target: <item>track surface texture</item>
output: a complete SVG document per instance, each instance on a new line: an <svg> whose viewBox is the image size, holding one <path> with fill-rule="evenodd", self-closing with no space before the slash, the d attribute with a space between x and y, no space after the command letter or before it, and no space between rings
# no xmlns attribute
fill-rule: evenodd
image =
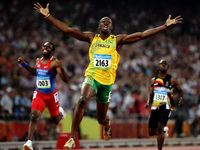
<svg viewBox="0 0 200 150"><path fill-rule="evenodd" d="M115 148L90 148L89 150L157 150L157 148L155 147L140 147L124 148L119 148L113 147ZM165 146L164 145L163 150L200 150L200 146ZM87 150L89 149L81 149L83 150Z"/></svg>

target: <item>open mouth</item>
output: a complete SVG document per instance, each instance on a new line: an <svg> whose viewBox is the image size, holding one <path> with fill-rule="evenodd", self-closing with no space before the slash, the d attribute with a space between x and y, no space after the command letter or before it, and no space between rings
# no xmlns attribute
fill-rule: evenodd
<svg viewBox="0 0 200 150"><path fill-rule="evenodd" d="M108 30L108 27L103 27L104 30Z"/></svg>
<svg viewBox="0 0 200 150"><path fill-rule="evenodd" d="M43 53L47 53L49 52L45 49L44 51L43 49Z"/></svg>

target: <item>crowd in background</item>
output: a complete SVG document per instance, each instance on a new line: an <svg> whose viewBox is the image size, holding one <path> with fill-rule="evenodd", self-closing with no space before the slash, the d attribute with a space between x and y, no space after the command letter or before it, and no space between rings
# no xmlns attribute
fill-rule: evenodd
<svg viewBox="0 0 200 150"><path fill-rule="evenodd" d="M118 52L121 56L116 82L113 86L112 98L108 115L114 120L125 120L137 118L147 119L149 114L148 110L143 107L148 98L150 81L156 70L156 66L160 59L164 58L168 60L170 64L170 68L169 72L173 77L177 79L184 92L185 105L181 108L176 108L172 116L177 122L177 137L181 136L182 131L179 131L181 125L185 120L191 125L191 136L200 136L200 36L200 24L199 11L196 3L188 3L184 0L180 3L170 0L164 4L160 1L153 0L154 4L143 0L138 2L114 0L116 1L98 1L86 0L78 1L69 0L67 1L54 1L50 3L50 13L69 25L80 29L84 31L97 31L98 21L104 16L109 16L113 21L114 33L131 33L162 25L170 14L174 17L180 14L184 19L184 23L165 31L156 36L134 44L122 47ZM59 31L47 22L40 15L33 11L33 1L19 0L10 1L2 0L0 3L0 83L0 119L5 120L28 120L30 110L32 95L35 85L35 79L24 69L17 64L17 57L22 56L34 66L36 58L41 56L41 45L46 41L52 41L56 46L55 56L59 58L64 65L67 72L71 79L67 85L57 79L57 87L60 91L61 105L66 111L72 111L75 104L79 98L81 84L84 79L84 72L88 64L88 44L78 41ZM95 116L95 101L93 100L87 106L86 115ZM48 1L42 1L43 6Z"/></svg>

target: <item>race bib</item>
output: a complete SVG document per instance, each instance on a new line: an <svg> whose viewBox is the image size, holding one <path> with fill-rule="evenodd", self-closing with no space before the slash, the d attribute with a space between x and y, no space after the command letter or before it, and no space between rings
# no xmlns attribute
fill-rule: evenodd
<svg viewBox="0 0 200 150"><path fill-rule="evenodd" d="M168 96L166 92L156 91L154 92L154 96L153 100L159 102L167 102L167 98Z"/></svg>
<svg viewBox="0 0 200 150"><path fill-rule="evenodd" d="M94 57L94 67L103 68L109 68L111 66L111 62L112 56L110 55L99 54L95 54Z"/></svg>
<svg viewBox="0 0 200 150"><path fill-rule="evenodd" d="M51 88L51 86L50 79L37 79L37 88Z"/></svg>

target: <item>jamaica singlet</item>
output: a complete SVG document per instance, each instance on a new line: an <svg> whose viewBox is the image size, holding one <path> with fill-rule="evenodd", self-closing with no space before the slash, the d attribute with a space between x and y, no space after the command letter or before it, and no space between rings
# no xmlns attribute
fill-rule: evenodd
<svg viewBox="0 0 200 150"><path fill-rule="evenodd" d="M104 85L110 85L114 83L116 76L116 72L120 58L120 57L116 49L116 36L112 35L110 35L107 39L103 40L101 38L99 34L96 34L90 46L89 51L89 58L90 62L86 70L85 75L86 76L90 76L100 83Z"/></svg>
<svg viewBox="0 0 200 150"><path fill-rule="evenodd" d="M53 57L45 64L44 64L40 61L44 58L39 59L36 64L36 90L42 93L50 93L54 91L55 89L55 77L50 71L50 65L53 58Z"/></svg>
<svg viewBox="0 0 200 150"><path fill-rule="evenodd" d="M165 78L164 79L157 77L152 78L153 82L152 86L154 90L153 103L151 109L156 109L159 105L164 104L165 104L167 110L168 109L173 109L173 106L171 105L173 86L171 84L171 76L167 74Z"/></svg>

